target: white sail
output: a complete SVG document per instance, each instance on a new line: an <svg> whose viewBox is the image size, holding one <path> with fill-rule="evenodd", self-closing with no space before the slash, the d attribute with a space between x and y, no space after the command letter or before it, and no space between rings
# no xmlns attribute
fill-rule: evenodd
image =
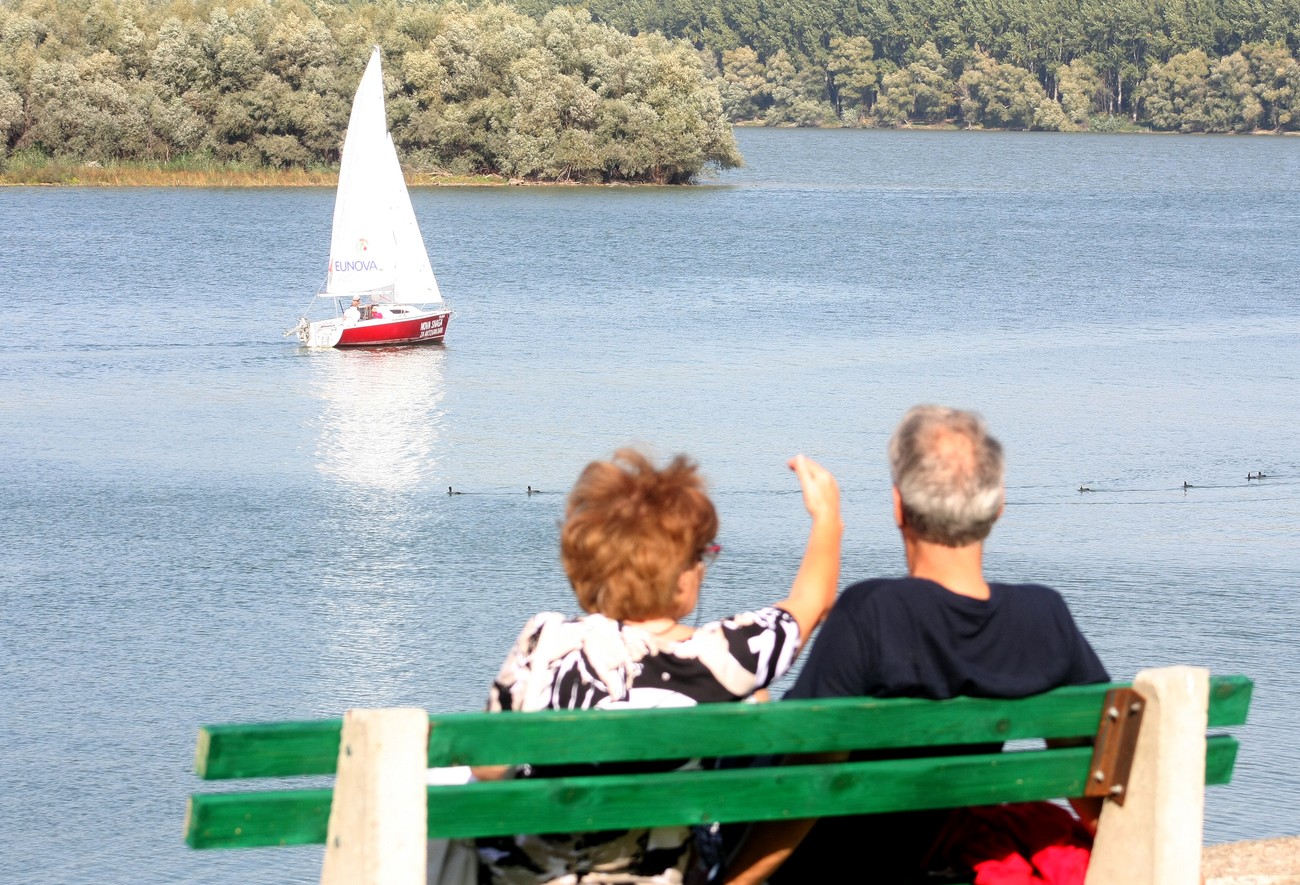
<svg viewBox="0 0 1300 885"><path fill-rule="evenodd" d="M353 103L344 145L335 207L326 286L322 294L335 297L361 295L375 302L430 304L442 302L386 121L380 50L376 46L367 65Z"/></svg>

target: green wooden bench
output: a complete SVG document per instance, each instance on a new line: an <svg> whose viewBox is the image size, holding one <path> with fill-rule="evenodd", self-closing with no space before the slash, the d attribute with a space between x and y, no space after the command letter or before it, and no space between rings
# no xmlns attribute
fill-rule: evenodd
<svg viewBox="0 0 1300 885"><path fill-rule="evenodd" d="M705 705L694 708L493 714L429 714L417 710L349 711L343 720L208 726L200 729L196 772L204 780L338 774L334 788L198 793L189 798L184 837L196 849L327 843L324 881L424 882L424 840L450 838L811 817L992 804L1093 795L1107 796L1088 882L1197 884L1204 785L1229 782L1239 746L1235 737L1206 731L1244 724L1253 687L1245 676L1210 677L1203 669L1174 667L1140 673L1127 695L1119 685L1071 687L1015 701L963 698L946 701L853 699ZM1094 739L1094 746L778 767L548 778L429 786L425 768L528 763L535 765L932 747L1026 739Z"/></svg>

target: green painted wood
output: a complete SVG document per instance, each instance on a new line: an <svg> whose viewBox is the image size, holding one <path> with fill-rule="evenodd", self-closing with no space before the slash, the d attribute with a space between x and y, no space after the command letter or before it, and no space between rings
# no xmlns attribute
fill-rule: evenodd
<svg viewBox="0 0 1300 885"><path fill-rule="evenodd" d="M313 721L264 723L247 725L215 725L200 727L195 762L196 773L203 779L218 779L333 774L336 770L342 724L342 719Z"/></svg>
<svg viewBox="0 0 1300 885"><path fill-rule="evenodd" d="M199 794L190 797L187 807L185 825L185 841L193 848L211 848L264 847L283 845L324 844L333 789L263 791L252 793Z"/></svg>
<svg viewBox="0 0 1300 885"><path fill-rule="evenodd" d="M429 788L429 836L451 838L534 832L559 832L866 813L1049 799L1082 794L1091 754L1089 747L1009 753L771 768L597 776L480 783ZM194 848L248 847L323 842L326 836L330 790L194 795L187 816L187 842ZM1214 737L1207 744L1206 781L1212 785L1229 780L1238 745L1232 737Z"/></svg>
<svg viewBox="0 0 1300 885"><path fill-rule="evenodd" d="M1096 687L1074 687L1018 701L961 698L943 702L912 699L833 699L762 705L716 704L687 709L547 711L524 715L473 713L431 715L428 759L430 767L524 763L543 765L583 762L638 761L699 756L755 755L1000 741L1020 737L1074 737L1094 734L1104 691ZM201 729L195 770L205 779L329 774L335 770L341 726L340 720L316 722L208 726ZM808 728L809 715L817 716L818 727Z"/></svg>
<svg viewBox="0 0 1300 885"><path fill-rule="evenodd" d="M1228 784L1231 780L1239 750L1239 741L1233 736L1220 735L1209 737L1207 741L1206 768L1206 785Z"/></svg>
<svg viewBox="0 0 1300 885"><path fill-rule="evenodd" d="M595 829L777 819L885 812L1039 800L1081 795L1089 772L1090 747L1055 750L758 769L512 781L430 789L429 835L450 838L530 832L563 832ZM1207 748L1207 783L1224 783L1232 770L1222 757L1236 755L1233 738L1215 738ZM476 787L492 787L494 792L472 793Z"/></svg>
<svg viewBox="0 0 1300 885"><path fill-rule="evenodd" d="M429 765L553 764L664 759L698 756L758 755L995 742L1013 738L1068 738L1094 735L1106 686L1075 686L1020 700L961 698L941 702L913 699L832 699L759 705L717 704L688 709L554 711L504 716L481 713L431 715ZM336 769L341 720L313 722L207 726L201 730L195 768L204 779L330 774ZM1250 702L1252 682L1244 676L1211 679L1210 726L1241 725ZM817 727L809 728L809 715L816 715Z"/></svg>
<svg viewBox="0 0 1300 885"><path fill-rule="evenodd" d="M963 698L942 702L914 699L836 699L789 701L765 705L715 704L688 709L557 711L516 715L508 727L488 714L455 714L431 717L429 766L529 763L542 765L597 761L670 759L694 756L738 756L1001 742L1010 738L1092 736L1096 730L1104 692L1094 688L1065 690L1016 701Z"/></svg>
<svg viewBox="0 0 1300 885"><path fill-rule="evenodd" d="M1211 677L1208 727L1225 727L1245 724L1253 694L1253 681L1246 676L1234 675L1233 676Z"/></svg>
<svg viewBox="0 0 1300 885"><path fill-rule="evenodd" d="M666 774L650 778L629 775L512 781L448 788L460 795L430 794L430 833L451 837L597 829L792 818L1028 800L1082 792L1092 752L1086 748L1029 753L987 755ZM494 789L475 792L473 786L489 786Z"/></svg>

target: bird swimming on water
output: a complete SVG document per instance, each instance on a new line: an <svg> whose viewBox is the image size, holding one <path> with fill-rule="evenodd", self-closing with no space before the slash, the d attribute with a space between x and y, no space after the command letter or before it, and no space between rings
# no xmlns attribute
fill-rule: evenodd
<svg viewBox="0 0 1300 885"><path fill-rule="evenodd" d="M464 492L457 491L453 491L453 488L449 485L447 493L449 496L454 495L460 495Z"/></svg>
<svg viewBox="0 0 1300 885"><path fill-rule="evenodd" d="M1078 490L1080 492L1091 492L1092 488L1082 485L1081 484Z"/></svg>
<svg viewBox="0 0 1300 885"><path fill-rule="evenodd" d="M1191 488L1195 487L1184 480L1183 487L1184 489Z"/></svg>
<svg viewBox="0 0 1300 885"><path fill-rule="evenodd" d="M527 488L527 494L530 496L536 494L540 494L542 490L538 489L534 489L530 484Z"/></svg>

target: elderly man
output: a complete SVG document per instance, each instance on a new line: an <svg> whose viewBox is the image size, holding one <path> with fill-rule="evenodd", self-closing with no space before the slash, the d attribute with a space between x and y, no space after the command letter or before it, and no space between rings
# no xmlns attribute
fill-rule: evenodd
<svg viewBox="0 0 1300 885"><path fill-rule="evenodd" d="M344 310L343 317L347 325L353 325L361 321L363 317L363 313L361 305L361 300L359 296L353 296L350 306Z"/></svg>
<svg viewBox="0 0 1300 885"><path fill-rule="evenodd" d="M1059 686L1109 681L1107 673L1076 625L1063 599L1044 585L988 583L982 571L983 543L1004 507L1004 464L1002 448L975 413L924 404L908 411L889 443L894 518L902 537L908 577L867 580L845 588L822 628L789 698L849 696L948 698L960 695L1013 698L1036 694ZM923 875L926 856L948 815L947 811L831 818L758 825L729 867L731 883L851 881L907 883ZM1082 806L1080 815L1093 816L1096 807Z"/></svg>

